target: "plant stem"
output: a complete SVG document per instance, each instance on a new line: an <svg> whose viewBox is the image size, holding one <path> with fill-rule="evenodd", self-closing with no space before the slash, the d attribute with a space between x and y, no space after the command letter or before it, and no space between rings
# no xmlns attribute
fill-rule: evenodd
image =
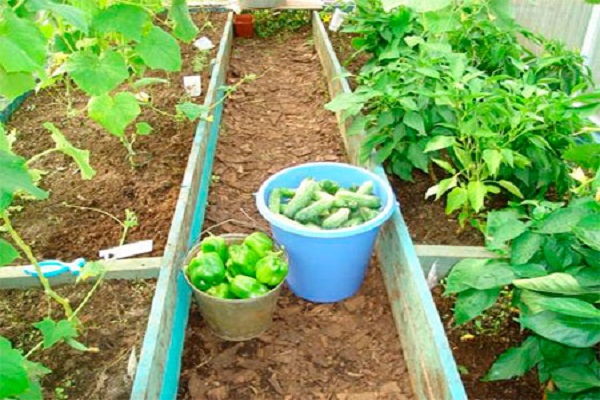
<svg viewBox="0 0 600 400"><path fill-rule="evenodd" d="M89 301L100 285L103 281L104 280L105 272L102 272L94 284L94 285L90 291L86 294L86 296L73 313L69 320L71 320L77 316L77 315L84 307Z"/></svg>
<svg viewBox="0 0 600 400"><path fill-rule="evenodd" d="M125 228L125 223L112 214L103 210L97 208L81 206L73 205L66 203L66 202L62 204L66 207L72 208L89 211L93 211L104 215L114 220L115 221L124 228Z"/></svg>
<svg viewBox="0 0 600 400"><path fill-rule="evenodd" d="M42 285L46 294L49 296L62 306L65 312L65 315L69 318L73 315L73 311L67 298L63 298L53 290L48 280L44 275L38 262L31 249L14 229L7 212L3 211L1 214L3 220L6 228L13 240L26 256L29 261L34 267L38 276L38 278Z"/></svg>
<svg viewBox="0 0 600 400"><path fill-rule="evenodd" d="M46 156L54 152L58 151L59 150L55 148L51 148L44 151L35 155L28 160L27 162L27 166L29 166L33 164L37 161Z"/></svg>

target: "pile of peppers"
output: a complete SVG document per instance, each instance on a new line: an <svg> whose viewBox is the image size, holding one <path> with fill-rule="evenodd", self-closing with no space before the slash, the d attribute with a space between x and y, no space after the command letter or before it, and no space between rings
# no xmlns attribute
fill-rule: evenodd
<svg viewBox="0 0 600 400"><path fill-rule="evenodd" d="M288 272L288 265L281 250L275 251L272 239L262 232L254 232L244 238L241 244L227 245L225 239L219 236L210 236L203 239L200 243L200 250L185 268L185 272L193 285L198 289L212 296L225 299L244 299L255 298L266 294L284 280Z"/></svg>

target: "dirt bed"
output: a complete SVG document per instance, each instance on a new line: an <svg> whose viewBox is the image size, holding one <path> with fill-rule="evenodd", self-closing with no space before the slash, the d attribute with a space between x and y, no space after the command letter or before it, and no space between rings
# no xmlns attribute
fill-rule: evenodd
<svg viewBox="0 0 600 400"><path fill-rule="evenodd" d="M117 139L81 113L67 117L67 102L64 86L59 85L42 91L26 100L9 122L8 128L17 130L16 152L28 158L54 146L49 133L42 126L44 122L53 122L75 146L91 151L91 163L98 173L90 182L81 180L73 162L58 154L53 154L36 163L35 167L48 172L40 185L51 193L48 200L24 203L22 211L14 215L15 227L33 247L38 258L57 258L69 260L79 257L96 258L99 250L118 245L122 227L110 218L97 212L70 208L64 205L91 207L103 210L123 219L126 209L133 210L138 215L139 226L131 231L128 241L153 239L155 249L152 255L161 256L165 245L195 129L196 123L175 120L145 107L138 120L148 122L154 129L151 135L138 138L134 146L141 157L136 161L145 165L133 169L126 159L127 152ZM171 83L149 86L143 89L150 95L155 108L175 114L175 106L184 95L183 76L198 73L193 70L195 55L199 52L190 44L182 44L183 67L181 73L152 73L151 76L167 78ZM206 35L218 46L227 14L193 14L194 21L202 30L201 35ZM71 96L74 110L84 109L88 96L75 90ZM202 72L203 91L206 91L210 77L207 64ZM194 98L194 102L201 103L203 98ZM216 47L212 51L212 58L216 53ZM210 20L212 27L206 25Z"/></svg>
<svg viewBox="0 0 600 400"><path fill-rule="evenodd" d="M46 351L40 350L32 355L31 360L42 363L53 371L43 379L41 383L44 390L44 398L50 399L97 400L122 400L129 399L133 380L128 375L128 361L131 353L134 349L138 358L155 288L155 281L106 281L79 315L85 328L77 340L90 347L96 347L100 351L96 353L84 353L72 349L64 343ZM54 302L51 309L42 290L31 290L5 290L0 293L0 334L10 339L16 347L29 350L41 340L41 336L31 325L50 315L56 320L65 317ZM69 298L73 306L77 306L83 299L92 285L83 283L75 286L64 286L56 289L58 293Z"/></svg>
<svg viewBox="0 0 600 400"><path fill-rule="evenodd" d="M212 335L197 309L193 306L186 335L179 399L408 399L413 397L384 285L377 265L373 261L364 285L355 297L337 304L316 304L301 300L284 288L271 329L257 339L240 343L224 342ZM322 108L328 99L325 81L309 30L292 35L285 43L275 40L236 40L229 69L228 83L235 83L244 75L253 73L262 77L244 86L226 104L216 158L205 227L214 233L249 232L255 229L268 229L255 208L253 194L267 177L283 168L310 161L344 161L336 118ZM210 228L226 220L235 221Z"/></svg>
<svg viewBox="0 0 600 400"><path fill-rule="evenodd" d="M543 391L538 381L536 371L531 371L520 378L507 381L485 382L480 382L499 355L509 348L517 346L524 340L525 336L521 330L518 322L513 319L518 316L511 309L509 300L505 298L500 301L484 315L460 327L455 327L452 308L454 303L454 298L442 296L443 289L439 287L434 290L434 298L441 317L468 396L471 399L493 400L526 399L543 399Z"/></svg>

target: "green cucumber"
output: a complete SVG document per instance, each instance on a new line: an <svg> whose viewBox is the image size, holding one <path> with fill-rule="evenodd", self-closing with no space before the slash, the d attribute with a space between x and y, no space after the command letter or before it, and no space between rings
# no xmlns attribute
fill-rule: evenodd
<svg viewBox="0 0 600 400"><path fill-rule="evenodd" d="M325 213L330 210L333 205L334 199L325 199L319 200L304 208L297 212L295 216L295 220L302 222L308 222L313 220L317 218Z"/></svg>
<svg viewBox="0 0 600 400"><path fill-rule="evenodd" d="M279 188L282 197L292 198L296 194L296 190L291 188Z"/></svg>
<svg viewBox="0 0 600 400"><path fill-rule="evenodd" d="M336 199L332 195L326 192L321 190L317 190L312 197L316 200L329 199Z"/></svg>
<svg viewBox="0 0 600 400"><path fill-rule="evenodd" d="M370 180L365 182L357 189L356 193L361 194L372 195L374 186L373 181L370 181Z"/></svg>
<svg viewBox="0 0 600 400"><path fill-rule="evenodd" d="M317 187L317 182L309 178L305 178L301 183L296 192L294 196L290 201L285 211L285 215L289 218L294 218L297 212L306 207L311 203L313 195Z"/></svg>
<svg viewBox="0 0 600 400"><path fill-rule="evenodd" d="M379 209L381 205L380 199L376 196L357 193L354 193L348 190L340 189L335 196L339 199L344 200L348 202L354 202L360 207L366 207L375 209Z"/></svg>
<svg viewBox="0 0 600 400"><path fill-rule="evenodd" d="M280 213L281 201L281 190L277 188L271 191L268 202L268 206L271 211L272 212L277 214Z"/></svg>
<svg viewBox="0 0 600 400"><path fill-rule="evenodd" d="M333 195L340 189L340 185L336 182L335 181L326 179L319 182L319 187L324 191L332 195Z"/></svg>
<svg viewBox="0 0 600 400"><path fill-rule="evenodd" d="M356 192L358 190L359 186L355 184L354 184L350 186L348 190L352 192Z"/></svg>
<svg viewBox="0 0 600 400"><path fill-rule="evenodd" d="M345 227L351 227L359 225L365 222L364 221L361 217L354 217L356 218L351 218L346 221L342 226Z"/></svg>
<svg viewBox="0 0 600 400"><path fill-rule="evenodd" d="M287 204L281 204L280 207L280 212L278 213L282 214L285 214L285 211L287 207Z"/></svg>
<svg viewBox="0 0 600 400"><path fill-rule="evenodd" d="M341 208L325 219L321 225L323 229L332 229L339 228L343 224L349 219L350 212L350 208Z"/></svg>
<svg viewBox="0 0 600 400"><path fill-rule="evenodd" d="M359 210L360 215L365 222L370 220L378 216L379 215L379 211L374 210L367 207L361 207Z"/></svg>

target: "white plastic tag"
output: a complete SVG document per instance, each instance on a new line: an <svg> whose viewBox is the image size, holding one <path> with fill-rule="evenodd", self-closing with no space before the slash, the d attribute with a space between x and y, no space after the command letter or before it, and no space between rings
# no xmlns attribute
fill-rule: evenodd
<svg viewBox="0 0 600 400"><path fill-rule="evenodd" d="M209 50L213 48L214 48L214 44L212 42L208 37L204 36L194 41L194 45L198 50L203 51Z"/></svg>
<svg viewBox="0 0 600 400"><path fill-rule="evenodd" d="M336 8L332 16L328 29L333 32L337 32L343 23L348 14L347 13L342 11L338 8Z"/></svg>
<svg viewBox="0 0 600 400"><path fill-rule="evenodd" d="M184 76L183 81L184 79L184 88L187 94L191 97L197 97L201 95L202 92L201 77L202 76L196 75L192 76Z"/></svg>
<svg viewBox="0 0 600 400"><path fill-rule="evenodd" d="M150 252L153 250L153 240L145 240L124 245L108 249L100 250L99 254L100 258L105 259L121 259L130 257Z"/></svg>

